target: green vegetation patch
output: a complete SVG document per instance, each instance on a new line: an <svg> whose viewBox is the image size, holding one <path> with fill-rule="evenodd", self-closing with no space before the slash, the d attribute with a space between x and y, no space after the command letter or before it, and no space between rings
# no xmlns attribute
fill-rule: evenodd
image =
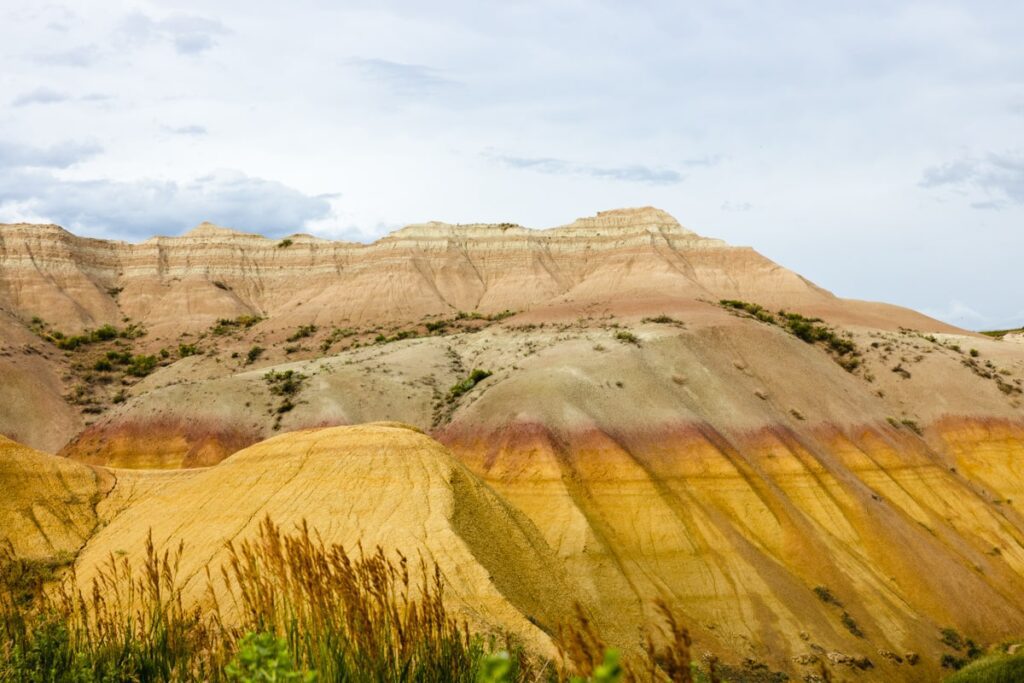
<svg viewBox="0 0 1024 683"><path fill-rule="evenodd" d="M616 339L624 343L640 346L641 342L637 336L628 330L619 330L615 335Z"/></svg>
<svg viewBox="0 0 1024 683"><path fill-rule="evenodd" d="M480 382L493 374L489 371L478 369L474 369L469 376L452 386L449 391L449 401L454 401L475 387Z"/></svg>
<svg viewBox="0 0 1024 683"><path fill-rule="evenodd" d="M1000 339L1009 334L1024 334L1024 327L1019 328L987 331L980 331L981 334L994 338Z"/></svg>
<svg viewBox="0 0 1024 683"><path fill-rule="evenodd" d="M275 430L279 428L282 416L296 407L295 400L303 388L308 376L294 370L278 371L272 370L264 375L264 379L272 395L280 397L280 401L274 410L277 416L274 425Z"/></svg>
<svg viewBox="0 0 1024 683"><path fill-rule="evenodd" d="M263 320L261 316L245 314L232 319L224 318L218 320L216 324L211 327L210 332L215 335L224 335L231 332L250 328Z"/></svg>
<svg viewBox="0 0 1024 683"><path fill-rule="evenodd" d="M286 341L291 342L295 342L301 339L311 337L318 329L316 325L310 324L308 325L303 325L298 328L288 337Z"/></svg>
<svg viewBox="0 0 1024 683"><path fill-rule="evenodd" d="M646 317L642 319L642 323L647 323L666 324L678 326L684 326L683 322L664 314L653 317Z"/></svg>
<svg viewBox="0 0 1024 683"><path fill-rule="evenodd" d="M861 353L850 336L838 333L819 318L810 318L798 313L783 310L773 313L759 304L731 299L723 299L718 302L722 307L744 313L762 322L780 327L804 342L824 348L842 368L852 373L861 365Z"/></svg>
<svg viewBox="0 0 1024 683"><path fill-rule="evenodd" d="M969 664L964 665L958 672L945 679L945 683L1017 683L1024 680L1024 654L1009 655L1001 652L983 657Z"/></svg>

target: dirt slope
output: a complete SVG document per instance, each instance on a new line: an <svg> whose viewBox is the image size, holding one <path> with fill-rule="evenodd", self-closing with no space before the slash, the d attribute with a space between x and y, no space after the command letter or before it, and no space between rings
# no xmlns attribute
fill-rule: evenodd
<svg viewBox="0 0 1024 683"><path fill-rule="evenodd" d="M531 524L455 461L444 447L410 428L393 423L290 432L244 449L214 467L183 476L140 477L130 472L114 471L119 480L111 495L113 505L102 509L107 525L92 537L78 558L78 570L84 583L112 552L140 562L146 537L151 530L157 548L174 547L182 540L187 547L180 574L191 578L190 593L197 601L206 589L203 567L224 561L226 541L253 536L265 515L288 531L304 520L327 541L355 549L357 542L370 549L378 546L439 565L463 612L478 626L503 624L534 646L550 652L549 638L526 618L552 628L570 615L573 591L562 569Z"/></svg>
<svg viewBox="0 0 1024 683"><path fill-rule="evenodd" d="M95 507L109 487L109 480L103 473L76 462L39 452L0 436L0 542L18 557L32 560L47 561L72 558L94 530L97 522Z"/></svg>

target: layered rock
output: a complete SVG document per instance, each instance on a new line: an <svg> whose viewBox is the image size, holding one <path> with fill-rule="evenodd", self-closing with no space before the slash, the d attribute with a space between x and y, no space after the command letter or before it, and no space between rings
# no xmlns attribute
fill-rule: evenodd
<svg viewBox="0 0 1024 683"><path fill-rule="evenodd" d="M569 303L578 306L627 299L759 298L768 304L831 305L834 297L748 248L735 248L686 230L665 212L649 209L607 211L560 228L533 230L511 225L448 225L437 223L409 226L368 245L328 241L297 234L281 242L206 224L180 237L155 237L138 244L78 238L56 226L0 225L0 301L25 319L38 314L70 330L120 321L125 315L164 337L207 328L217 319L246 313L270 316L282 323L412 321L457 310L522 310Z"/></svg>

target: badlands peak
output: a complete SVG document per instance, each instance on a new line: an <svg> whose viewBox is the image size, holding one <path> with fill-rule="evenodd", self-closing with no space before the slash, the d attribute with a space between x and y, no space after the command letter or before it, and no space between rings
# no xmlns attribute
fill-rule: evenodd
<svg viewBox="0 0 1024 683"><path fill-rule="evenodd" d="M488 224L484 223L462 224L453 224L437 221L408 225L385 236L381 240L436 239L517 238L596 239L638 235L647 233L700 239L697 234L681 226L675 218L663 210L648 206L636 208L622 208L598 212L596 216L583 217L565 225L544 229L534 229L511 223Z"/></svg>
<svg viewBox="0 0 1024 683"><path fill-rule="evenodd" d="M220 226L208 221L203 221L193 229L183 234L182 237L187 238L205 238L228 237L264 237L258 234L245 232L226 227Z"/></svg>

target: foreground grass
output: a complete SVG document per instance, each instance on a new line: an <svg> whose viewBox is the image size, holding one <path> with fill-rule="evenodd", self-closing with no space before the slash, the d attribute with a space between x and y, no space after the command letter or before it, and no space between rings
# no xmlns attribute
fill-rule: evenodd
<svg viewBox="0 0 1024 683"><path fill-rule="evenodd" d="M293 534L285 534L267 518L255 539L228 546L228 559L216 579L207 570L208 609L202 610L184 599L178 571L184 548L159 554L149 538L144 565L137 570L125 559L110 558L86 591L80 590L74 574L45 591L43 573L32 587L23 580L0 591L0 681L48 682L127 681L293 681L509 683L524 681L615 681L659 678L686 683L694 680L688 631L675 621L666 605L658 605L668 624L657 644L649 637L645 655L627 663L601 640L580 608L577 623L558 629L559 662L531 658L507 635L474 633L445 607L445 588L439 568L419 564L415 570L401 553L389 558L381 549L353 554L338 545L327 545L304 526Z"/></svg>
<svg viewBox="0 0 1024 683"><path fill-rule="evenodd" d="M1001 652L983 657L968 665L951 676L945 679L945 683L1018 683L1024 680L1024 655L1008 655Z"/></svg>

